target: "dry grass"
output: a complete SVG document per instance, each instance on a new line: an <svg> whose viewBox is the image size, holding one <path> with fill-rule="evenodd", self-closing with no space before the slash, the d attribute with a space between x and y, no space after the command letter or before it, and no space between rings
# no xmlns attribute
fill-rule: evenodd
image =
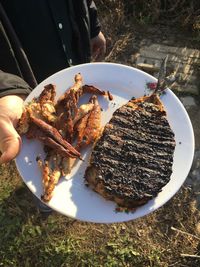
<svg viewBox="0 0 200 267"><path fill-rule="evenodd" d="M193 39L199 43L200 37L200 2L197 0L187 1L177 0L179 1L167 0L152 0L146 1L128 0L130 1L122 0L95 0L96 4L98 7L102 25L103 32L105 33L107 39L108 55L109 55L108 60L116 58L111 57L116 47L119 49L125 43L128 36L127 33L133 34L136 27L137 28L146 28L146 26L158 24L159 25L168 25L172 30L176 27L179 31L183 31L186 33L193 33Z"/></svg>
<svg viewBox="0 0 200 267"><path fill-rule="evenodd" d="M198 30L200 21L200 5L198 0L186 1L188 0L179 0L175 1L171 0L152 0L146 1L128 0L130 1L122 0L97 0L95 1L99 8L101 16L105 18L108 17L105 20L113 21L114 28L117 28L117 25L121 24L127 19L141 24L148 23L154 23L161 22L168 23L172 25L176 24L187 29L194 30Z"/></svg>

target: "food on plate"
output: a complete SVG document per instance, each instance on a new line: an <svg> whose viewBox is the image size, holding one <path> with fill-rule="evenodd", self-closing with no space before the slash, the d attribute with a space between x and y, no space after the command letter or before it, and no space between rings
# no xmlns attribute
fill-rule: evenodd
<svg viewBox="0 0 200 267"><path fill-rule="evenodd" d="M43 201L47 202L52 198L54 189L60 178L62 176L70 173L76 159L82 160L81 153L81 149L96 141L101 129L101 109L96 95L106 96L109 100L112 97L110 93L101 90L91 85L83 85L83 79L80 73L75 75L75 76L73 85L56 101L56 86L52 84L46 85L40 95L25 106L24 111L19 121L17 129L20 135L26 135L27 138L40 140L44 145L44 149L46 153L46 157L43 161L39 155L37 155L37 162L41 170L43 187L44 191L41 197ZM92 94L88 102L79 106L79 98L86 93Z"/></svg>
<svg viewBox="0 0 200 267"><path fill-rule="evenodd" d="M90 99L88 104L83 106L86 106L86 110L87 109L87 105L92 105L91 111L86 114L86 115L82 117L78 124L75 124L75 131L77 138L75 148L79 151L91 144L92 144L96 141L99 136L102 130L101 123L101 108L95 95L93 95ZM64 167L65 173L65 174L69 174L71 172L72 168L73 167L76 160L75 158L69 157L65 163Z"/></svg>
<svg viewBox="0 0 200 267"><path fill-rule="evenodd" d="M43 194L41 197L41 199L45 202L46 202L50 201L53 196L53 192L55 187L59 180L62 174L61 171L60 166L61 158L59 154L52 154L48 159L46 158L44 162L44 164L42 160L39 156L36 158L38 165L41 170L42 178L43 190Z"/></svg>
<svg viewBox="0 0 200 267"><path fill-rule="evenodd" d="M101 129L101 108L98 102L97 96L95 95L94 95L90 98L89 103L93 104L93 107L90 112L87 113L80 121L75 127L77 132L77 141L76 148L78 151L88 145L94 142L98 137L100 133Z"/></svg>
<svg viewBox="0 0 200 267"><path fill-rule="evenodd" d="M37 127L34 136L32 131L31 133L33 139L33 137L37 138L42 141L49 147L50 147L60 154L64 156L68 156L77 158L78 156L80 159L80 153L69 143L64 139L57 129L44 121L35 117L33 117L30 113L30 122L34 124L33 125Z"/></svg>
<svg viewBox="0 0 200 267"><path fill-rule="evenodd" d="M115 111L110 121L106 125L100 137L96 142L91 154L90 161L85 173L85 180L87 185L106 199L116 202L118 206L130 209L134 209L144 204L148 201L156 196L169 181L172 173L173 157L175 146L175 141L174 134L167 119L167 115L159 96L155 92L149 96L145 96L137 99L133 99Z"/></svg>
<svg viewBox="0 0 200 267"><path fill-rule="evenodd" d="M87 108L79 107L78 106L79 100L82 95L86 93L89 93L95 95L100 95L108 97L108 99L110 99L110 95L109 91L106 92L99 89L91 85L83 85L82 77L80 73L78 73L75 77L75 81L74 85L61 96L58 100L56 104L56 108L58 116L58 118L55 123L56 127L61 133L69 142L73 142L74 135L74 127L78 120L80 120L86 115L91 112L92 106L93 105L87 105Z"/></svg>
<svg viewBox="0 0 200 267"><path fill-rule="evenodd" d="M46 85L39 96L26 105L23 113L18 125L18 131L21 135L25 134L27 138L40 140L44 145L44 150L47 154L44 160L38 154L36 159L41 172L43 188L43 192L41 199L46 202L50 201L53 196L54 190L60 178L70 173L77 159L82 160L81 154L83 149L89 145L94 143L91 153L90 161L84 176L86 183L95 191L107 199L116 202L119 207L134 209L155 197L169 181L172 171L175 142L174 134L167 119L167 115L159 96L158 86L151 95L132 100L115 111L109 123L108 122L103 130L101 124L101 107L98 101L97 95L105 96L110 100L114 100L109 91L103 91L91 85L83 85L83 76L79 73L74 76L74 84L56 100L56 86L52 84ZM79 101L82 95L87 93L92 94L88 102L81 105Z"/></svg>

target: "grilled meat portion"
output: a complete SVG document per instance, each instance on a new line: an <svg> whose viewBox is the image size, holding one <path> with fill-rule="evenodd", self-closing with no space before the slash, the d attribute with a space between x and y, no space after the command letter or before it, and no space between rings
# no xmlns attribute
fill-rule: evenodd
<svg viewBox="0 0 200 267"><path fill-rule="evenodd" d="M120 206L130 208L134 208L144 204L149 200L155 197L169 181L172 173L173 157L175 146L174 134L168 122L164 108L158 96L152 95L129 101L128 103L115 111L110 121L105 127L101 137L98 140L92 152L89 165L86 170L85 175L86 183L95 191L107 199L115 201Z"/></svg>

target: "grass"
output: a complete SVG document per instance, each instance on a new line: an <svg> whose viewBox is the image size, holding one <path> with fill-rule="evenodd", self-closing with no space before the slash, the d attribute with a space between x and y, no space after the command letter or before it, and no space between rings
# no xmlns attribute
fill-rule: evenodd
<svg viewBox="0 0 200 267"><path fill-rule="evenodd" d="M166 205L155 212L143 218L133 221L117 224L96 224L81 222L53 213L46 219L42 218L35 207L31 194L21 180L15 168L14 162L0 167L1 180L0 185L0 266L10 267L13 266L17 267L64 266L88 266L101 267L139 266L143 267L158 266L199 266L200 262L199 258L186 257L181 254L195 255L199 253L199 243L200 237L196 228L200 219L199 212L196 208L193 191L188 187L184 186L180 192L170 201Z"/></svg>

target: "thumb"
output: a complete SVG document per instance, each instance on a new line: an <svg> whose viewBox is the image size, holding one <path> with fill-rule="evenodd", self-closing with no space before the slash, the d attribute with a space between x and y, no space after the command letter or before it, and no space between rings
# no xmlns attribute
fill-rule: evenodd
<svg viewBox="0 0 200 267"><path fill-rule="evenodd" d="M10 161L16 157L20 150L21 144L21 139L14 127L11 123L3 123L0 128L0 149L2 153L1 157L0 158L0 164L9 162Z"/></svg>

